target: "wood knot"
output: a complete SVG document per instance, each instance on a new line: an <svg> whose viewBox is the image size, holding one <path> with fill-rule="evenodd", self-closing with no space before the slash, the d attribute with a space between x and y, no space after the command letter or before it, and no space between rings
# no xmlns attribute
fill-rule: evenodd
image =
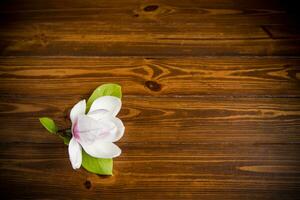
<svg viewBox="0 0 300 200"><path fill-rule="evenodd" d="M86 189L90 189L92 185L91 182L92 181L86 180L84 183L84 185Z"/></svg>
<svg viewBox="0 0 300 200"><path fill-rule="evenodd" d="M160 91L161 89L161 85L158 83L154 81L146 81L145 84L146 87L153 91Z"/></svg>
<svg viewBox="0 0 300 200"><path fill-rule="evenodd" d="M143 8L145 9L142 9L146 12L151 12L156 10L160 7L157 5L149 5Z"/></svg>

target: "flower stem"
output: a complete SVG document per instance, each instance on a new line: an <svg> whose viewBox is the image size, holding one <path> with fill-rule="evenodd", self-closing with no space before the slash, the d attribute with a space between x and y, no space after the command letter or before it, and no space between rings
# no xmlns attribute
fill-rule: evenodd
<svg viewBox="0 0 300 200"><path fill-rule="evenodd" d="M58 130L57 133L59 135L63 137L66 137L71 138L72 135L71 130L72 129L60 129L62 130Z"/></svg>
<svg viewBox="0 0 300 200"><path fill-rule="evenodd" d="M71 129L61 129L63 130L58 130L56 133L64 142L65 145L68 145L72 137Z"/></svg>

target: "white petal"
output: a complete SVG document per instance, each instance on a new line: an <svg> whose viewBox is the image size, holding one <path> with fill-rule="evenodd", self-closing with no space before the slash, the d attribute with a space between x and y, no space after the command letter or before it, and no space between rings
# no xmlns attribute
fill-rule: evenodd
<svg viewBox="0 0 300 200"><path fill-rule="evenodd" d="M76 120L79 115L84 114L85 114L86 108L86 101L84 100L82 100L78 102L71 110L70 114L70 118L72 123L75 123Z"/></svg>
<svg viewBox="0 0 300 200"><path fill-rule="evenodd" d="M110 115L116 116L120 110L121 108L121 100L119 98L112 96L104 96L95 100L92 105L90 109L89 113L94 111L96 110L103 109L107 110L112 114Z"/></svg>
<svg viewBox="0 0 300 200"><path fill-rule="evenodd" d="M80 145L73 136L72 139L70 141L68 149L69 155L69 156L73 169L79 169L81 165L82 161L82 150Z"/></svg>
<svg viewBox="0 0 300 200"><path fill-rule="evenodd" d="M113 158L119 156L121 153L121 149L116 145L112 143L106 142L101 142L100 140L96 140L93 144L89 145L82 143L81 144L85 151L90 155L97 158Z"/></svg>
<svg viewBox="0 0 300 200"><path fill-rule="evenodd" d="M95 125L98 126L98 131L91 131L94 132L95 137L93 137L93 140L100 140L103 142L115 142L119 140L124 134L125 128L122 122L119 118L113 117L109 115L110 116L105 116L105 117L97 121L98 122L94 121ZM87 126L90 127L91 127L91 125Z"/></svg>
<svg viewBox="0 0 300 200"><path fill-rule="evenodd" d="M115 142L122 138L124 134L125 130L125 126L124 126L122 121L118 118L114 118L113 122L114 122L117 128L116 138L112 141Z"/></svg>
<svg viewBox="0 0 300 200"><path fill-rule="evenodd" d="M95 110L91 112L91 111L87 114L88 116L96 120L101 120L99 119L105 118L111 116L111 114L108 110L102 109L97 109L99 110Z"/></svg>
<svg viewBox="0 0 300 200"><path fill-rule="evenodd" d="M107 137L106 136L116 132L116 127L113 122L107 121L98 121L86 115L80 115L78 118L76 130L75 129L76 133L74 134L73 132L73 135L79 136L79 141L87 144L91 144L96 140L103 138Z"/></svg>
<svg viewBox="0 0 300 200"><path fill-rule="evenodd" d="M110 131L110 134L103 138L102 141L109 142L115 142L119 140L124 134L125 128L122 122L119 118L113 117L109 117L111 118L107 118L104 120L99 120L102 121L112 122L113 123L115 127L114 131Z"/></svg>

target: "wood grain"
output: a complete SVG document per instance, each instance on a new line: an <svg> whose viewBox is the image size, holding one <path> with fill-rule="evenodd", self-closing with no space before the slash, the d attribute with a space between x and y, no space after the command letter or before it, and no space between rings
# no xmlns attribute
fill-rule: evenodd
<svg viewBox="0 0 300 200"><path fill-rule="evenodd" d="M3 55L80 56L156 56L158 51L160 55L188 55L192 56L201 55L262 55L266 56L277 55L286 55L293 56L299 54L300 38L288 37L273 39L266 31L266 25L280 25L291 21L285 10L278 6L267 8L263 2L251 6L241 2L227 2L220 4L219 0L215 3L207 1L200 1L199 4L190 2L182 3L168 1L154 2L124 1L116 1L112 2L102 1L71 2L67 1L63 3L56 1L42 5L38 4L28 8L22 4L15 6L6 3L0 11L3 29L0 33L1 50ZM37 3L32 0L32 5Z"/></svg>
<svg viewBox="0 0 300 200"><path fill-rule="evenodd" d="M188 97L177 98L149 97L130 97L124 96L123 107L120 117L126 125L128 133L121 142L132 143L140 142L143 144L149 142L159 142L182 143L186 142L207 143L266 143L270 142L275 144L280 142L295 143L299 142L299 136L297 131L300 125L299 117L300 113L300 106L297 98L235 98L231 99L202 97L204 98ZM48 135L39 133L44 132L37 119L40 116L49 115L53 117L63 128L67 128L70 124L68 119L69 111L73 104L83 98L82 96L71 96L67 97L43 96L36 97L23 95L22 98L12 96L1 99L1 106L2 110L0 114L3 124L2 128L6 131L1 134L0 139L12 142L42 142L51 139ZM25 132L27 127L36 127L35 130L28 130L34 136L30 137ZM15 127L15 116L24 120L18 122L19 126ZM54 136L52 142L58 142Z"/></svg>
<svg viewBox="0 0 300 200"><path fill-rule="evenodd" d="M121 84L126 95L138 95L175 96L190 95L197 96L201 95L246 96L273 96L284 97L289 96L294 97L298 97L300 93L299 86L299 74L300 70L299 65L299 58L287 58L277 57L263 58L257 57L253 58L249 57L192 57L178 58L170 57L166 58L114 57L65 57L61 58L27 57L20 57L16 58L0 58L0 68L1 72L0 77L0 90L2 94L7 94L24 95L29 93L32 95L43 95L54 92L57 96L68 95L88 95L99 85L106 82L115 82ZM30 91L26 90L30 87Z"/></svg>
<svg viewBox="0 0 300 200"><path fill-rule="evenodd" d="M176 1L172 0L141 1L135 0L94 1L66 0L37 1L33 0L0 1L0 189L3 199L211 199L299 199L300 183L300 56L300 41L296 5L289 1L201 0ZM122 150L122 155L114 160L114 176L98 176L82 169L74 171L70 165L67 148L59 138L50 134L40 125L38 118L44 116L52 117L61 128L70 128L69 112L73 105L81 99L86 99L97 86L109 82L119 83L123 90L122 109L118 116L122 119L126 127L125 135L117 144Z"/></svg>
<svg viewBox="0 0 300 200"><path fill-rule="evenodd" d="M82 97L77 96L61 97L41 96L37 97L24 95L22 99L13 96L2 99L3 110L0 114L3 125L3 132L1 136L2 145L0 153L3 163L1 168L4 179L15 180L7 185L18 183L14 187L20 188L29 183L40 190L44 191L46 186L52 188L50 192L40 193L23 191L11 196L26 195L42 198L44 194L55 199L57 194L51 192L62 190L56 184L64 177L63 190L77 190L67 197L72 198L79 195L86 195L86 180L91 184L89 198L96 198L99 192L105 199L112 195L125 195L124 199L131 198L151 198L151 191L159 192L158 198L219 198L233 188L237 199L249 196L252 190L257 193L254 197L259 198L263 193L267 193L264 197L274 197L278 194L289 192L289 197L294 195L293 191L298 190L299 182L298 178L300 165L298 160L299 150L299 124L300 107L298 99L290 98L235 98L231 99L217 98L198 98L124 97L123 109L120 115L126 126L126 135L118 144L123 150L122 157L115 159L114 177L103 178L92 175L83 170L76 174L70 168L66 148L59 139L46 133L39 123L37 118L46 114L55 118L61 126L66 126L70 123L65 118L64 112L76 101ZM38 181L32 184L32 177L43 175ZM16 117L23 119L15 126ZM225 199L232 199L232 195L226 195ZM47 177L56 177L49 180Z"/></svg>

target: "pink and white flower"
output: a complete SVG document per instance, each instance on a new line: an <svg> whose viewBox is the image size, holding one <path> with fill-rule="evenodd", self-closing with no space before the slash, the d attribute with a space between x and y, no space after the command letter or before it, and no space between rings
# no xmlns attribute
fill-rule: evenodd
<svg viewBox="0 0 300 200"><path fill-rule="evenodd" d="M86 107L86 101L84 100L79 101L72 109L70 113L70 117L72 124L72 137L69 144L68 150L70 159L73 169L77 169L80 168L82 161L82 147L86 153L93 157L100 158L113 158L118 156L121 154L121 150L118 146L113 143L119 140L123 136L125 128L121 120L116 117L121 108L121 99L111 96L104 96L95 100L91 106L89 112L85 115Z"/></svg>

